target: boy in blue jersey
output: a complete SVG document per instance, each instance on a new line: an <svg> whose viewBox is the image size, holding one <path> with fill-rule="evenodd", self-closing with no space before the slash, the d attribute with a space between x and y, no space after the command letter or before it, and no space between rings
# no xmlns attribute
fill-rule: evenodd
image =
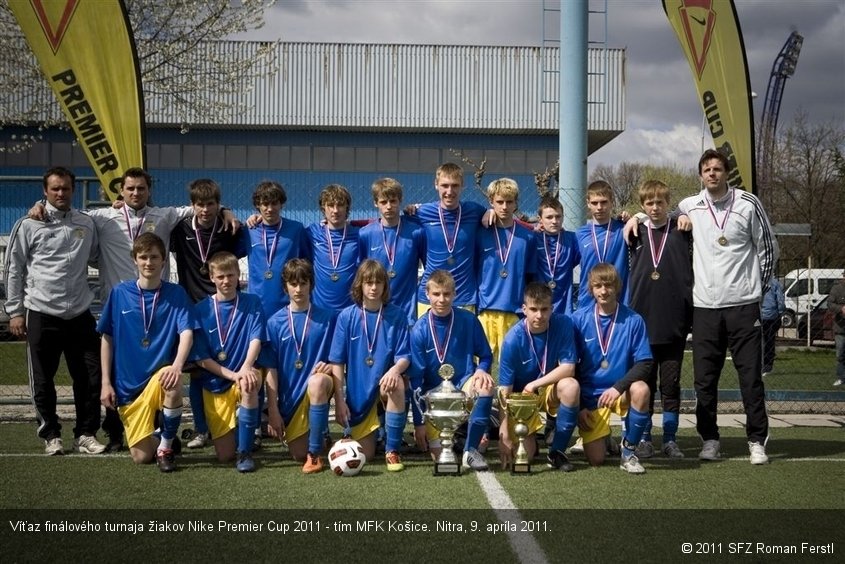
<svg viewBox="0 0 845 564"><path fill-rule="evenodd" d="M425 233L415 217L402 218L400 214L403 195L403 186L393 178L382 178L375 181L372 186L372 194L375 207L379 210L380 220L369 224L359 231L359 257L361 261L367 258L377 259L387 269L392 303L407 313L409 326L413 325L417 317L417 302L418 268L421 261L425 262Z"/></svg>
<svg viewBox="0 0 845 564"><path fill-rule="evenodd" d="M577 355L572 322L567 316L552 313L552 289L540 282L532 282L525 288L523 306L524 318L509 330L502 345L499 375L499 397L504 400L512 392L536 393L540 395L540 410L556 417L555 436L548 455L549 466L567 473L574 469L564 453L577 424L580 386L575 378ZM500 453L504 467L511 462L515 453L514 424L507 411L503 408L499 433ZM538 412L527 424L529 431L525 443L530 460L537 453L536 432L544 427Z"/></svg>
<svg viewBox="0 0 845 564"><path fill-rule="evenodd" d="M474 202L461 202L460 197L464 187L463 171L456 163L446 163L437 168L435 179L435 187L438 193L438 201L423 204L417 208L415 215L424 228L426 243L425 268L418 292L418 317L430 307L425 284L435 270L445 270L452 275L455 285L454 305L474 311L477 299L477 284L475 270L475 254L477 234L486 211L484 206Z"/></svg>
<svg viewBox="0 0 845 564"><path fill-rule="evenodd" d="M519 192L518 184L510 178L501 178L490 183L487 189L487 195L493 210L496 223L489 229L483 229L478 232L476 252L477 264L476 271L478 283L478 318L484 330L495 359L498 358L505 334L513 324L517 322L526 282L534 276L536 268L535 250L536 246L534 234L528 229L514 220L514 213L517 207Z"/></svg>
<svg viewBox="0 0 845 564"><path fill-rule="evenodd" d="M605 181L599 180L588 185L586 200L591 219L587 224L579 228L576 233L581 256L581 275L578 300L578 307L582 308L595 303L588 279L590 271L599 263L610 263L615 267L622 285L618 297L620 303L626 303L629 262L628 248L623 237L624 222L611 217L614 201L613 188Z"/></svg>
<svg viewBox="0 0 845 564"><path fill-rule="evenodd" d="M157 235L148 232L140 235L133 243L132 256L139 273L139 279L120 283L111 290L98 323L98 330L102 335L101 347L102 383L100 400L106 408L117 408L124 426L131 456L135 463L148 463L155 459L161 472L171 472L177 469L172 445L181 421L182 409L182 392L181 373L191 349L195 324L190 298L182 287L161 280L166 250L164 243ZM164 412L160 443L154 437L156 411Z"/></svg>
<svg viewBox="0 0 845 564"><path fill-rule="evenodd" d="M442 367L449 365L454 373L453 384L475 400L468 424L468 432L462 462L464 468L479 471L487 470L488 466L478 447L489 423L495 385L491 375L492 353L479 321L473 313L453 306L455 295L455 282L452 275L442 269L432 272L425 286L430 309L419 318L411 332L411 349L412 361L409 373L412 388L424 394L443 382L439 372ZM438 433L431 424L425 421L415 402L413 408L414 436L417 447L424 451L429 449L434 460L439 456L441 447Z"/></svg>
<svg viewBox="0 0 845 564"><path fill-rule="evenodd" d="M325 221L309 225L307 231L310 247L310 258L314 271L315 282L312 299L316 306L336 311L352 305L350 290L359 263L358 228L347 221L352 202L350 192L344 187L337 184L329 184L320 192L319 205Z"/></svg>
<svg viewBox="0 0 845 564"><path fill-rule="evenodd" d="M203 390L203 408L219 462L229 462L237 456L236 469L242 473L255 471L255 463L252 457L253 438L259 422L258 391L261 385L261 375L256 365L265 335L265 321L260 298L254 294L240 293L238 289L240 273L237 256L227 252L218 252L208 262L209 274L217 292L195 306L195 313L202 327L195 341L195 355L202 359L196 362L203 370L192 378L199 382Z"/></svg>
<svg viewBox="0 0 845 564"><path fill-rule="evenodd" d="M553 300L552 305L553 312L559 314L570 314L573 310L573 273L575 266L581 262L581 254L576 234L563 229L562 225L564 212L561 202L552 194L546 194L541 197L538 209L539 223L542 231L535 234L537 244L536 253L537 267L536 279L552 289Z"/></svg>
<svg viewBox="0 0 845 564"><path fill-rule="evenodd" d="M253 194L253 204L260 215L260 222L249 230L250 243L249 258L249 292L260 296L266 320L288 303L288 296L283 292L282 271L285 264L293 258L304 258L308 256L309 250L305 227L299 222L281 217L281 211L287 199L284 188L278 183L273 181L264 181L259 184Z"/></svg>
<svg viewBox="0 0 845 564"><path fill-rule="evenodd" d="M638 190L641 206L648 217L647 221L639 225L637 241L633 247L630 280L630 307L642 316L646 323L654 362L647 382L651 390L649 406L650 418L637 450L639 459L650 458L654 453L651 435L651 420L659 375L662 406L663 452L669 458L678 459L684 456L676 441L679 419L680 397L680 379L687 337L692 325L692 288L693 282L691 233L677 229L677 220L670 218L668 212L670 197L669 187L660 181L648 180Z"/></svg>
<svg viewBox="0 0 845 564"><path fill-rule="evenodd" d="M320 472L323 468L322 452L329 421L329 401L336 390L328 361L336 317L335 312L316 307L311 302L311 294L314 284L314 276L311 264L306 259L293 259L284 266L283 277L285 290L291 302L268 321L267 334L275 368L269 369L267 377L268 409L268 429L271 436L286 440L291 456L298 462L304 462L302 472L308 474Z"/></svg>
<svg viewBox="0 0 845 564"><path fill-rule="evenodd" d="M385 420L385 459L388 471L396 472L404 469L399 452L406 419L405 399L406 383L404 374L410 363L407 314L398 307L391 304L387 272L378 261L367 259L359 267L352 285L351 293L355 304L342 310L338 316L329 358L334 379L336 415L338 423L350 430L352 438L360 442L369 461L374 457L376 445L376 432L379 427L378 411L380 402L384 402ZM346 394L343 398L344 375Z"/></svg>
<svg viewBox="0 0 845 564"><path fill-rule="evenodd" d="M613 412L622 417L628 416L628 424L623 437L620 468L631 474L640 474L645 472L634 451L639 442L649 418L648 410L650 393L646 380L651 369L652 359L645 323L639 315L617 300L623 284L613 265L601 262L589 274L588 283L594 299L593 304L580 308L573 316L579 360L577 371L580 387L579 431L583 440L584 452L590 464L596 467L604 462L606 451L605 439L610 433L610 417Z"/></svg>

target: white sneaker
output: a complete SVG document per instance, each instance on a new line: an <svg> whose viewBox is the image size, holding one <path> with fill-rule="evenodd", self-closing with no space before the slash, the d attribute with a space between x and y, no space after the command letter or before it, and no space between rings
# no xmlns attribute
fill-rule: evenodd
<svg viewBox="0 0 845 564"><path fill-rule="evenodd" d="M833 382L833 386L835 387L842 386L844 382L845 384L845 379L841 378L839 378Z"/></svg>
<svg viewBox="0 0 845 564"><path fill-rule="evenodd" d="M620 468L630 474L644 474L646 471L640 463L636 454L632 454L632 455L628 457L622 456L620 463Z"/></svg>
<svg viewBox="0 0 845 564"><path fill-rule="evenodd" d="M758 442L748 442L748 444L750 455L750 463L754 465L760 465L765 464L769 462L769 458L766 454L764 445Z"/></svg>
<svg viewBox="0 0 845 564"><path fill-rule="evenodd" d="M680 448L675 441L668 441L662 446L662 451L665 456L669 458L676 459L680 459L684 458L684 455Z"/></svg>
<svg viewBox="0 0 845 564"><path fill-rule="evenodd" d="M719 440L705 440L698 456L699 460L710 461L715 461L720 460L720 444Z"/></svg>
<svg viewBox="0 0 845 564"><path fill-rule="evenodd" d="M73 451L83 454L101 454L106 451L106 446L102 444L92 435L82 435L75 439L73 445Z"/></svg>
<svg viewBox="0 0 845 564"><path fill-rule="evenodd" d="M475 471L487 471L489 468L483 455L479 453L476 449L466 449L463 454L462 461L462 467L465 471L471 469Z"/></svg>
<svg viewBox="0 0 845 564"><path fill-rule="evenodd" d="M60 438L54 438L45 440L45 454L49 456L62 455L64 454L62 439Z"/></svg>
<svg viewBox="0 0 845 564"><path fill-rule="evenodd" d="M208 433L196 433L186 445L187 448L192 449L196 449L205 447L209 439Z"/></svg>
<svg viewBox="0 0 845 564"><path fill-rule="evenodd" d="M583 441L582 437L578 437L575 443L568 451L572 454L581 454L584 452Z"/></svg>
<svg viewBox="0 0 845 564"><path fill-rule="evenodd" d="M650 441L641 440L635 449L635 453L639 459L646 459L654 457L654 447L652 442Z"/></svg>

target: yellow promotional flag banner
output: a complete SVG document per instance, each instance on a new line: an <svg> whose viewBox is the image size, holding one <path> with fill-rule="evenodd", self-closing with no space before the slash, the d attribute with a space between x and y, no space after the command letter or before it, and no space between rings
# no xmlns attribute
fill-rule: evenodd
<svg viewBox="0 0 845 564"><path fill-rule="evenodd" d="M663 7L687 57L703 110L716 147L727 155L731 163L730 186L756 192L753 114L751 91L743 40L733 0L663 0Z"/></svg>
<svg viewBox="0 0 845 564"><path fill-rule="evenodd" d="M143 97L134 41L124 4L119 0L9 0L9 4L23 32L79 141L109 198L114 201L119 193L120 177L128 167L145 167Z"/></svg>

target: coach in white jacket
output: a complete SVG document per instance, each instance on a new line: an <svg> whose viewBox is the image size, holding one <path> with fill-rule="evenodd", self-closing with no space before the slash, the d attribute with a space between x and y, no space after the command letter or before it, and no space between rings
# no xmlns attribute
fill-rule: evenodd
<svg viewBox="0 0 845 564"><path fill-rule="evenodd" d="M689 197L680 202L678 209L692 219L694 248L693 325L693 364L697 404L696 408L697 430L704 442L699 457L702 461L720 459L719 431L717 421L718 384L729 348L737 371L746 417L746 427L751 464L764 464L769 461L765 451L768 429L764 386L762 378L762 331L760 319L760 307L765 285L772 275L778 256L778 248L767 216L758 198L751 193L729 187L727 181L730 171L730 162L722 153L712 149L704 152L699 161L699 171L704 188L698 195Z"/></svg>

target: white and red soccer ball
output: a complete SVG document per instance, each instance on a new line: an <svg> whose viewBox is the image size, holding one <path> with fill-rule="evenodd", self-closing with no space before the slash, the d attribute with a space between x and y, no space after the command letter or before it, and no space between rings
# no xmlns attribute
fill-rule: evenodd
<svg viewBox="0 0 845 564"><path fill-rule="evenodd" d="M331 469L337 476L348 477L355 476L362 470L366 463L366 456L360 443L350 438L343 438L333 444L328 454L328 458Z"/></svg>

